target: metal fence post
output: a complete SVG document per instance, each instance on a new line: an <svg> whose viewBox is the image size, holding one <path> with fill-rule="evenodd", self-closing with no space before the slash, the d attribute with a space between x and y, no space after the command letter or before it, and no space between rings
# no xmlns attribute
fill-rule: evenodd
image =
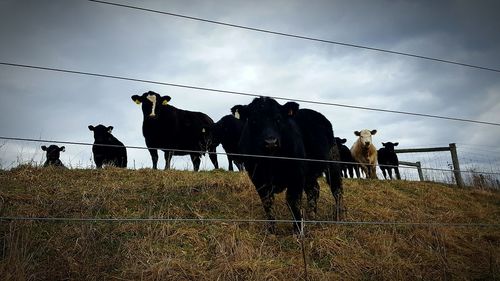
<svg viewBox="0 0 500 281"><path fill-rule="evenodd" d="M452 161L453 167L453 171L457 185L459 186L457 187L464 187L464 183L461 175L458 157L455 143L450 143L449 146L451 154Z"/></svg>

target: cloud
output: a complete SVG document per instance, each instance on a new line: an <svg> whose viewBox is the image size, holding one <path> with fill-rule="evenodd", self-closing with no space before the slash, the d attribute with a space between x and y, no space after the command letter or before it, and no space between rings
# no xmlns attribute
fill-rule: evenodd
<svg viewBox="0 0 500 281"><path fill-rule="evenodd" d="M300 99L499 122L500 86L497 73L336 45L314 42L243 30L83 1L1 1L0 6L0 37L7 38L0 47L0 60L5 61L71 69L195 86ZM168 1L141 2L140 6L238 24L320 38L436 57L499 68L500 41L495 27L500 25L496 12L497 1L443 1L430 3L410 1L298 1ZM118 138L128 145L144 146L141 130L142 115L129 96L151 90L171 96L173 106L189 110L205 112L216 121L228 113L232 105L249 103L253 98L142 83L0 66L1 104L0 130L3 135L91 142L92 138L86 127L90 124L113 125ZM500 133L496 126L479 125L402 115L302 103L301 107L317 109L330 119L337 135L354 140L353 130L378 128L377 141L399 141L403 147L418 147L430 144L466 143L476 145L493 145ZM67 148L66 154L73 161L89 162L90 148ZM142 150L129 150L130 159L136 159L136 167L151 165L148 153ZM184 168L190 165L188 160L179 160L178 167ZM122 1L132 5L140 5L133 1ZM5 154L5 158L11 159L13 154Z"/></svg>

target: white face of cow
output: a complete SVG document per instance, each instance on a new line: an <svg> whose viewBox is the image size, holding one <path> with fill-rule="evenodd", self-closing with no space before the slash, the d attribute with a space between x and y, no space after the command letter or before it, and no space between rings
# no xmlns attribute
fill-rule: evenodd
<svg viewBox="0 0 500 281"><path fill-rule="evenodd" d="M376 130L372 130L372 131L365 129L359 132L355 132L356 135L359 136L359 141L363 146L368 147L372 142L372 134L373 136L376 132Z"/></svg>
<svg viewBox="0 0 500 281"><path fill-rule="evenodd" d="M150 114L148 115L151 117L155 117L155 111L157 102L157 98L156 95L152 94L151 94L147 96L147 99L152 102L152 109Z"/></svg>

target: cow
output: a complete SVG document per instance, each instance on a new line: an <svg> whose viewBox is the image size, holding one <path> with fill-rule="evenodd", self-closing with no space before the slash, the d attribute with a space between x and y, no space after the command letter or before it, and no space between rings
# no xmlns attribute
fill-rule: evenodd
<svg viewBox="0 0 500 281"><path fill-rule="evenodd" d="M378 130L369 130L365 129L360 131L355 131L354 133L358 138L354 143L351 148L351 152L352 156L359 164L362 170L365 174L367 178L377 179L376 171L377 157L377 151L375 147L372 142L372 135L376 134Z"/></svg>
<svg viewBox="0 0 500 281"><path fill-rule="evenodd" d="M44 145L40 148L44 151L46 151L46 161L45 161L43 166L46 167L51 166L65 168L64 164L63 164L59 158L60 158L60 152L64 152L66 147L62 146L60 147L56 145L51 145L47 147L47 146Z"/></svg>
<svg viewBox="0 0 500 281"><path fill-rule="evenodd" d="M383 147L379 149L377 155L379 166L382 172L385 180L387 179L386 170L391 180L392 178L392 168L395 172L396 179L400 180L401 179L398 166L399 166L399 161L397 155L394 150L394 146L398 146L398 142L393 143L391 142L382 142Z"/></svg>
<svg viewBox="0 0 500 281"><path fill-rule="evenodd" d="M239 118L239 114L236 109L232 108L232 114L223 117L211 127L210 132L212 137L213 142L218 145L220 143L227 154L228 162L228 167L229 171L234 171L233 162L240 171L244 170L243 162L239 156L230 154L238 154L238 145L241 134L243 127L243 122Z"/></svg>
<svg viewBox="0 0 500 281"><path fill-rule="evenodd" d="M344 144L348 141L344 138L335 137L335 141L340 153L340 162L341 160L340 167L342 172L342 176L345 178L354 178L354 170L359 176L359 172L356 162L355 164L355 159L352 157L350 149Z"/></svg>
<svg viewBox="0 0 500 281"><path fill-rule="evenodd" d="M341 203L342 187L339 164L327 160L334 160L334 154L338 154L334 140L331 123L322 115L315 111L307 109L298 109L299 105L293 101L281 106L275 99L267 97L255 98L249 105L238 105L233 107L239 114L244 124L238 147L240 153L245 154L243 158L245 168L262 202L266 217L270 221L269 228L270 233L276 231L275 217L273 209L274 195L286 190L286 201L292 213L294 222L294 231L300 231L302 215L300 211L302 194L305 190L307 198L307 213L310 219L315 219L319 194L319 186L317 180L325 171L338 207ZM319 161L305 161L296 159L310 158Z"/></svg>
<svg viewBox="0 0 500 281"><path fill-rule="evenodd" d="M105 126L101 124L96 126L90 125L88 126L89 130L93 132L94 136L94 143L92 147L92 150L95 164L98 169L102 168L104 165L108 165L123 168L127 167L127 153L124 144L111 134L114 126Z"/></svg>
<svg viewBox="0 0 500 281"><path fill-rule="evenodd" d="M199 112L193 112L177 108L167 103L171 100L171 96L160 96L157 92L149 91L140 95L134 95L130 98L135 102L142 105L143 119L142 131L144 138L152 159L153 169L157 169L158 155L157 149L164 151L165 163L165 170L169 169L172 155L190 155L195 172L199 170L201 161L200 158L208 150L210 159L216 169L218 169L217 155L215 153L216 146L209 136L207 131L214 123L212 119L206 114Z"/></svg>

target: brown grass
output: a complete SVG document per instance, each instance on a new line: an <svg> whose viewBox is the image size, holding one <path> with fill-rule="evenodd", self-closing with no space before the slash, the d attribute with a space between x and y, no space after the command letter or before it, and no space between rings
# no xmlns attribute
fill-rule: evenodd
<svg viewBox="0 0 500 281"><path fill-rule="evenodd" d="M306 280L300 241L292 233L291 224L278 224L278 234L269 235L263 223L206 222L75 222L0 221L0 280ZM264 214L258 197L246 174L220 171L200 172L105 169L101 170L64 170L23 166L10 171L0 171L0 216L94 218L197 218L262 219ZM391 226L368 225L307 225L307 235L304 241L309 280L500 280L500 227ZM359 180L345 180L346 221L450 222L500 224L500 193L486 190L456 188L447 185L421 182ZM323 181L319 205L318 220L330 220L333 211L331 195ZM276 199L277 219L291 218L282 193Z"/></svg>

